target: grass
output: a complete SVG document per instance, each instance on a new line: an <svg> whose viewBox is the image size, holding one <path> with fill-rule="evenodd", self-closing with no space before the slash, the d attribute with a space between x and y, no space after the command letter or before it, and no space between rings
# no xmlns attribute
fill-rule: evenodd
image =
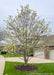
<svg viewBox="0 0 54 75"><path fill-rule="evenodd" d="M22 55L20 54L12 54L6 53L8 54L4 54L1 56L8 57L22 57Z"/></svg>
<svg viewBox="0 0 54 75"><path fill-rule="evenodd" d="M21 65L25 63L15 62L6 62L5 65L5 67L3 75L54 75L54 63L45 63L35 64L37 63L31 65L39 66L38 67L39 69L38 70L27 72L29 71L16 71L14 68L14 66L19 65Z"/></svg>
<svg viewBox="0 0 54 75"><path fill-rule="evenodd" d="M12 54L8 53L6 54L2 54L2 56L7 57L22 57L22 55L20 54ZM1 52L0 50L0 54L1 56Z"/></svg>
<svg viewBox="0 0 54 75"><path fill-rule="evenodd" d="M1 56L1 52L0 50L0 54Z"/></svg>

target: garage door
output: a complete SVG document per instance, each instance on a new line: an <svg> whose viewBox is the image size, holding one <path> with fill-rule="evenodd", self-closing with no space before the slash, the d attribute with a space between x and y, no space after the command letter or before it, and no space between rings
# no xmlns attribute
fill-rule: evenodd
<svg viewBox="0 0 54 75"><path fill-rule="evenodd" d="M50 50L50 59L53 59L54 61L54 50Z"/></svg>
<svg viewBox="0 0 54 75"><path fill-rule="evenodd" d="M35 50L34 52L34 56L40 58L44 58L44 51Z"/></svg>

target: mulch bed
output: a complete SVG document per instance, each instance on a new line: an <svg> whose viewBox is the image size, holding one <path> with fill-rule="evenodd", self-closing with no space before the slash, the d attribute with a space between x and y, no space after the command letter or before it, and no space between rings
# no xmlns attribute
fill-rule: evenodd
<svg viewBox="0 0 54 75"><path fill-rule="evenodd" d="M23 65L18 65L14 67L15 70L24 71L29 71L38 70L38 67L33 65L25 65L27 66Z"/></svg>

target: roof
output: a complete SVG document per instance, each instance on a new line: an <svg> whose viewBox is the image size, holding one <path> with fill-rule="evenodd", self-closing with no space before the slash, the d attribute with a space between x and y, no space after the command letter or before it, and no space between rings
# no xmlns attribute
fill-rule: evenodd
<svg viewBox="0 0 54 75"><path fill-rule="evenodd" d="M42 45L48 46L46 45L53 46L54 46L54 35L49 36L43 35L44 36L40 36L40 41L42 41L41 45L39 42L38 46L44 46Z"/></svg>
<svg viewBox="0 0 54 75"><path fill-rule="evenodd" d="M43 36L39 36L40 40L40 41L38 42L42 41L41 45L39 42L38 47L39 46L44 46L42 45L48 46L46 45L53 46L54 46L54 35L46 36L48 35L41 35ZM1 40L0 42L0 46L3 46L1 44ZM20 45L16 45L19 47L20 47Z"/></svg>

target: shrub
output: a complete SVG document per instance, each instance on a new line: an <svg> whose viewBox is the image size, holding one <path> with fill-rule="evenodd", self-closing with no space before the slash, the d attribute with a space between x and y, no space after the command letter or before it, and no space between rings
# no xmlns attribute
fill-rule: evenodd
<svg viewBox="0 0 54 75"><path fill-rule="evenodd" d="M29 56L33 56L33 49L32 49L29 51L28 49L27 54L29 54Z"/></svg>
<svg viewBox="0 0 54 75"><path fill-rule="evenodd" d="M33 56L33 49L31 49L31 55L29 56Z"/></svg>
<svg viewBox="0 0 54 75"><path fill-rule="evenodd" d="M8 52L6 50L2 50L1 53L2 54L6 54Z"/></svg>

